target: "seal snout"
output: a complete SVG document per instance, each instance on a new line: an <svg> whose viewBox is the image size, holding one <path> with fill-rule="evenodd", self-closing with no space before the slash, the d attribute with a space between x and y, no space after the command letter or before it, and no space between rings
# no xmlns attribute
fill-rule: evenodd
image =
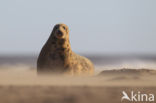
<svg viewBox="0 0 156 103"><path fill-rule="evenodd" d="M64 36L63 30L62 32L59 28L56 32L56 34L55 34L57 38L63 38Z"/></svg>
<svg viewBox="0 0 156 103"><path fill-rule="evenodd" d="M63 32L61 30L57 30L56 34L57 32L57 36L62 37L63 36Z"/></svg>

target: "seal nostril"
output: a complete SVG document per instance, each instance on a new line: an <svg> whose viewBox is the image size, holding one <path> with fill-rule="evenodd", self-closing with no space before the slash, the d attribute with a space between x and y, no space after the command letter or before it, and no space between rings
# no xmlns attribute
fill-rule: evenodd
<svg viewBox="0 0 156 103"><path fill-rule="evenodd" d="M62 34L62 33L59 29L57 32L58 34Z"/></svg>
<svg viewBox="0 0 156 103"><path fill-rule="evenodd" d="M63 36L63 33L59 30L58 29L57 34L59 37Z"/></svg>

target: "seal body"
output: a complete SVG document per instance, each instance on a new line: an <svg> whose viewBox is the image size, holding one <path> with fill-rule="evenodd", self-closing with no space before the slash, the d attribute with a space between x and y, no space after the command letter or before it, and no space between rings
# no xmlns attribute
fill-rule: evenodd
<svg viewBox="0 0 156 103"><path fill-rule="evenodd" d="M93 74L94 68L94 67L91 61L88 59L84 57L80 56L73 52L70 45L69 36L69 30L67 26L68 25L62 24L56 24L54 27L52 32L49 38L43 47L39 55L37 62L37 69L38 73L59 73L57 74L64 73L73 75L90 74L88 75Z"/></svg>

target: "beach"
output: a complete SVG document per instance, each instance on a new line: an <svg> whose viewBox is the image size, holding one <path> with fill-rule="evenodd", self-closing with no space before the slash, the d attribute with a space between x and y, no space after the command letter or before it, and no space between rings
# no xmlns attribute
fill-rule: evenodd
<svg viewBox="0 0 156 103"><path fill-rule="evenodd" d="M37 75L36 69L33 65L25 63L26 64L18 63L20 64L12 63L14 64L9 64L1 65L0 68L0 102L3 103L119 103L123 102L124 103L129 103L133 101L123 100L122 102L121 99L123 97L123 93L121 92L125 91L129 96L132 91L137 94L139 93L146 94L156 94L156 84L155 80L156 76L156 70L152 68L153 69L147 68L142 68L138 69L134 68L124 68L110 69L112 68L107 69L96 65L95 70L95 74L92 76L78 76L56 75ZM150 101L141 101L141 103L148 102Z"/></svg>

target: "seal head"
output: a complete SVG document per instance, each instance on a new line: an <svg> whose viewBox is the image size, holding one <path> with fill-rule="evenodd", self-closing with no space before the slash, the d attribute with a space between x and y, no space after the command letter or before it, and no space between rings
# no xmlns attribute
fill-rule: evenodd
<svg viewBox="0 0 156 103"><path fill-rule="evenodd" d="M63 39L68 37L69 36L68 33L69 33L68 26L64 24L56 24L54 28L54 36L59 39Z"/></svg>

